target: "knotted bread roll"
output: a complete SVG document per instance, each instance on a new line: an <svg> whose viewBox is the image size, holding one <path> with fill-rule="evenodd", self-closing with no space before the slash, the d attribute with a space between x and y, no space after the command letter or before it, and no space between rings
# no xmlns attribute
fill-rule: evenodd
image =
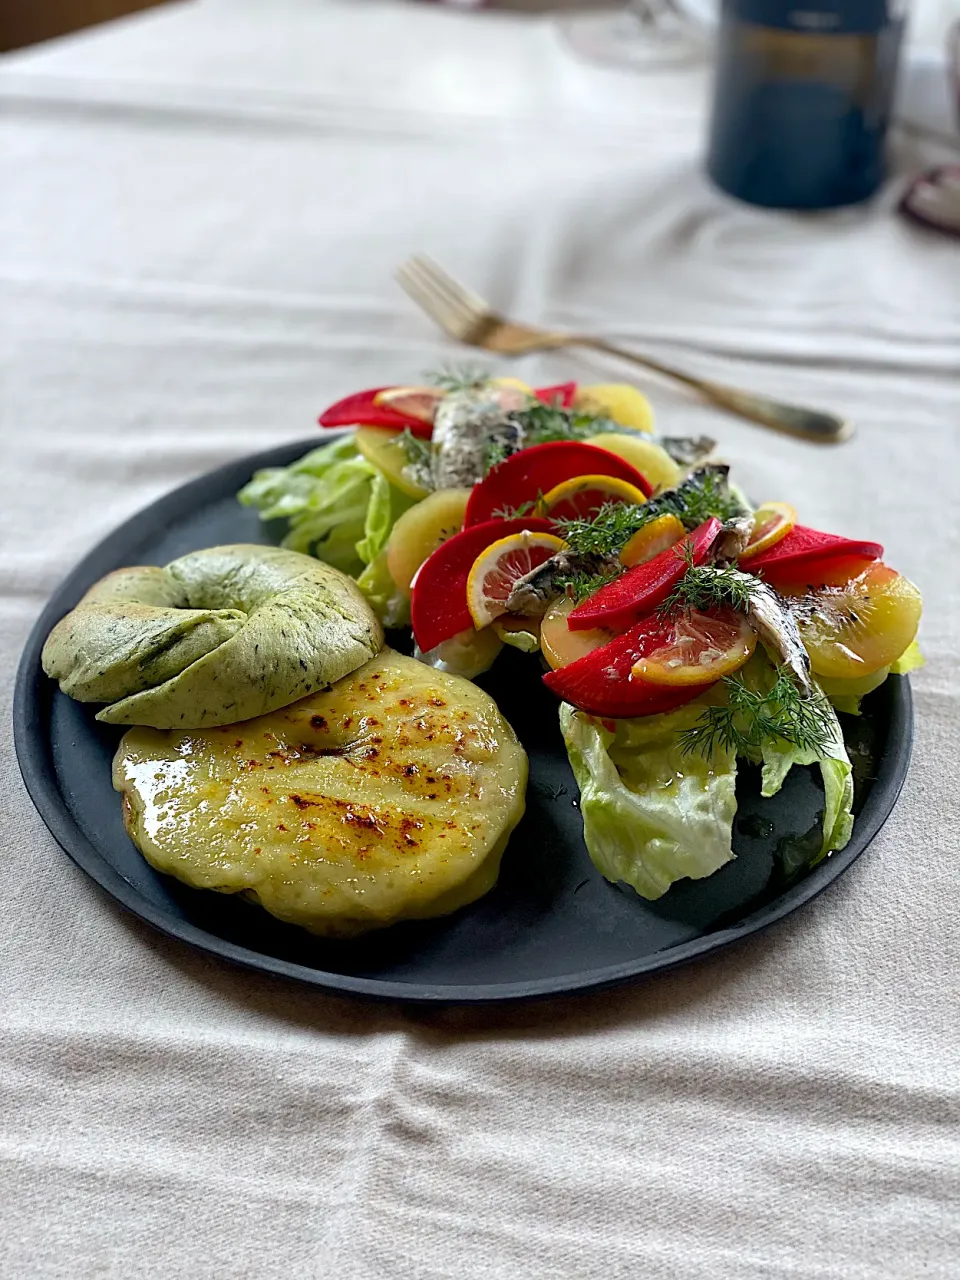
<svg viewBox="0 0 960 1280"><path fill-rule="evenodd" d="M279 548L240 544L210 548L183 556L164 567L142 566L117 570L99 581L52 630L42 652L42 669L76 700L109 703L96 718L107 723L144 725L162 729L212 727L241 721L273 711L337 681L376 655L384 642L380 623L352 579L312 557Z"/></svg>

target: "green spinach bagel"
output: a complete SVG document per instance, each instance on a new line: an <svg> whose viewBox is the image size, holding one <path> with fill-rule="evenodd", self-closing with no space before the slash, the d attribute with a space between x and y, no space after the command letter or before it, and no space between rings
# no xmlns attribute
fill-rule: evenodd
<svg viewBox="0 0 960 1280"><path fill-rule="evenodd" d="M52 630L42 652L43 671L58 681L63 692L80 701L107 702L96 718L104 722L166 729L214 727L245 720L281 708L344 677L375 656L383 645L382 626L352 579L312 557L279 548L240 544L210 548L183 556L164 567L143 566L120 569L102 578Z"/></svg>

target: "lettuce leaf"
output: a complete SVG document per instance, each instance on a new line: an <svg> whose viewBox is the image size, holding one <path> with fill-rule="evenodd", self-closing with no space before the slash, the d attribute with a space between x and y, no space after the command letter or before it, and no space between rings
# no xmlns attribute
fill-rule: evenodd
<svg viewBox="0 0 960 1280"><path fill-rule="evenodd" d="M375 466L359 454L350 435L314 449L289 467L261 469L238 494L239 502L257 509L263 521L286 519L289 528L280 545L316 557L357 578L383 550L397 517L415 501L397 490Z"/></svg>
<svg viewBox="0 0 960 1280"><path fill-rule="evenodd" d="M880 686L886 679L888 674L906 674L926 664L916 640L892 663L867 676L846 679L817 677L819 685L827 695L835 710L855 716L861 715L861 700L868 694Z"/></svg>
<svg viewBox="0 0 960 1280"><path fill-rule="evenodd" d="M825 795L821 848L810 865L814 865L830 853L841 849L848 843L853 827L852 807L854 796L852 764L847 752L840 724L835 711L824 694L824 707L829 717L831 736L822 752L801 749L782 739L765 739L761 745L759 762L762 767L761 796L770 797L780 790L787 775L794 765L818 765L822 773ZM772 686L776 674L773 666L765 655L757 654L744 669L743 677L752 687L766 690Z"/></svg>
<svg viewBox="0 0 960 1280"><path fill-rule="evenodd" d="M574 774L580 790L585 843L596 868L611 882L625 881L647 900L659 899L677 879L707 877L733 858L732 825L736 810L736 763L733 751L720 747L710 759L682 755L677 734L694 723L710 695L706 694L677 711L655 716L607 722L615 726L612 731L590 716L562 703L559 721Z"/></svg>
<svg viewBox="0 0 960 1280"><path fill-rule="evenodd" d="M891 673L901 675L906 674L927 664L921 652L918 642L915 639L890 667Z"/></svg>
<svg viewBox="0 0 960 1280"><path fill-rule="evenodd" d="M357 579L357 583L385 627L395 629L410 626L410 597L398 589L387 565L386 552L382 550L367 566Z"/></svg>
<svg viewBox="0 0 960 1280"><path fill-rule="evenodd" d="M890 671L890 667L884 667L869 676L856 679L840 679L818 678L818 683L836 711L855 716L861 715L861 700L885 681Z"/></svg>

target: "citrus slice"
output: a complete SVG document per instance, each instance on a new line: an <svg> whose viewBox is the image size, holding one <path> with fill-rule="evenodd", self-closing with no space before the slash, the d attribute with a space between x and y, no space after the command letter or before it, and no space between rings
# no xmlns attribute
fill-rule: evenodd
<svg viewBox="0 0 960 1280"><path fill-rule="evenodd" d="M603 628L571 632L567 624L568 615L576 605L575 598L562 596L551 604L541 622L540 635L540 648L549 666L555 670L579 659L613 639L615 633Z"/></svg>
<svg viewBox="0 0 960 1280"><path fill-rule="evenodd" d="M605 475L582 475L560 483L546 493L539 503L541 513L553 519L565 519L586 518L596 513L605 503L618 502L634 505L647 501L645 495L637 488L625 480Z"/></svg>
<svg viewBox="0 0 960 1280"><path fill-rule="evenodd" d="M604 432L588 438L586 442L612 453L626 460L644 476L655 492L675 488L682 480L683 470L664 448L644 434L637 431Z"/></svg>
<svg viewBox="0 0 960 1280"><path fill-rule="evenodd" d="M680 614L673 620L665 643L637 661L630 672L632 676L660 686L692 686L716 681L734 672L744 665L755 649L757 638L747 618L731 609L719 609L706 614L689 610Z"/></svg>
<svg viewBox="0 0 960 1280"><path fill-rule="evenodd" d="M425 386L398 386L382 390L374 398L374 404L410 416L426 423L432 423L438 403L446 394L440 388Z"/></svg>
<svg viewBox="0 0 960 1280"><path fill-rule="evenodd" d="M405 472L408 460L402 437L396 430L376 427L358 427L354 435L354 442L359 453L380 470L393 485L409 497L421 499L430 491L420 485Z"/></svg>
<svg viewBox="0 0 960 1280"><path fill-rule="evenodd" d="M470 493L470 489L446 489L435 491L400 515L393 527L386 548L387 567L397 587L406 594L410 594L414 577L420 567L441 544L461 531L466 506Z"/></svg>
<svg viewBox="0 0 960 1280"><path fill-rule="evenodd" d="M653 520L634 534L620 552L620 562L626 566L630 567L647 562L663 551L676 544L685 535L685 529L681 521L673 514L667 513Z"/></svg>
<svg viewBox="0 0 960 1280"><path fill-rule="evenodd" d="M506 611L506 601L516 581L567 546L561 539L551 534L531 532L526 530L495 541L478 556L469 573L467 581L467 605L476 628L481 629Z"/></svg>
<svg viewBox="0 0 960 1280"><path fill-rule="evenodd" d="M579 387L574 398L574 408L589 414L608 417L618 424L648 433L653 431L653 410L647 397L636 387L630 384L614 384L586 384Z"/></svg>
<svg viewBox="0 0 960 1280"><path fill-rule="evenodd" d="M783 540L796 526L798 519L797 511L789 504L784 502L770 502L762 505L754 514L754 529L747 546L738 559L745 562L757 554L768 550Z"/></svg>
<svg viewBox="0 0 960 1280"><path fill-rule="evenodd" d="M796 609L798 626L815 674L835 679L847 679L866 676L893 662L907 647L916 635L922 610L922 598L916 585L877 560L858 576L840 586L826 587L802 595Z"/></svg>

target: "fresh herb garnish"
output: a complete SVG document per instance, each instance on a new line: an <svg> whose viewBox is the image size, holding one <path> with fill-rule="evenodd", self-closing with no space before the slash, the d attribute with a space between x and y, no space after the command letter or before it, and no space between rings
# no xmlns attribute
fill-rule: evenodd
<svg viewBox="0 0 960 1280"><path fill-rule="evenodd" d="M677 488L658 496L656 515L668 513L675 514L688 529L695 528L714 516L724 522L742 514L744 510L739 498L730 491L725 469L706 467L692 475Z"/></svg>
<svg viewBox="0 0 960 1280"><path fill-rule="evenodd" d="M745 613L758 589L757 580L737 569L707 565L694 566L693 549L689 539L685 539L677 548L677 553L687 563L687 571L659 607L657 612L663 617L668 617L684 609L702 612L714 608L728 606Z"/></svg>
<svg viewBox="0 0 960 1280"><path fill-rule="evenodd" d="M493 518L510 519L523 516L529 514L535 510L537 506L537 501L530 500L523 503L516 507L505 505L499 508L494 509L491 514Z"/></svg>
<svg viewBox="0 0 960 1280"><path fill-rule="evenodd" d="M581 569L572 570L568 573L556 576L556 585L563 589L564 593L579 604L594 594L620 575L623 569L616 565L611 565L594 574Z"/></svg>
<svg viewBox="0 0 960 1280"><path fill-rule="evenodd" d="M551 404L532 398L524 408L513 411L509 416L511 421L518 429L525 446L558 441L584 441L600 433L629 433L631 429L623 427L606 417L593 415L582 411L564 408L557 404Z"/></svg>
<svg viewBox="0 0 960 1280"><path fill-rule="evenodd" d="M445 366L441 370L428 372L424 380L448 393L472 390L480 387L489 381L490 372L479 365L469 364Z"/></svg>
<svg viewBox="0 0 960 1280"><path fill-rule="evenodd" d="M724 521L744 512L740 501L728 488L725 468L706 467L695 472L675 489L655 496L643 504L605 503L593 517L558 521L562 535L574 551L580 554L614 555L620 552L633 535L651 521L665 514L675 514L687 529L694 529L712 516Z"/></svg>
<svg viewBox="0 0 960 1280"><path fill-rule="evenodd" d="M404 453L408 465L418 468L423 467L429 468L432 461L432 450L429 442L413 435L409 427L405 427L399 438L399 443Z"/></svg>
<svg viewBox="0 0 960 1280"><path fill-rule="evenodd" d="M507 442L501 437L492 437L485 440L483 446L483 471L485 476L495 467L505 460L511 454L511 450Z"/></svg>
<svg viewBox="0 0 960 1280"><path fill-rule="evenodd" d="M822 755L834 736L833 718L826 697L816 687L811 693L803 692L785 668L780 668L770 689L765 693L750 689L741 678L734 676L723 679L728 704L706 707L695 725L679 733L682 754L701 753L708 758L718 746L733 750L739 755L755 758L763 742L786 743L800 750Z"/></svg>
<svg viewBox="0 0 960 1280"><path fill-rule="evenodd" d="M593 516L556 520L560 534L577 555L616 555L626 544L632 535L645 525L651 517L646 514L643 505L633 505L620 502L607 502Z"/></svg>

